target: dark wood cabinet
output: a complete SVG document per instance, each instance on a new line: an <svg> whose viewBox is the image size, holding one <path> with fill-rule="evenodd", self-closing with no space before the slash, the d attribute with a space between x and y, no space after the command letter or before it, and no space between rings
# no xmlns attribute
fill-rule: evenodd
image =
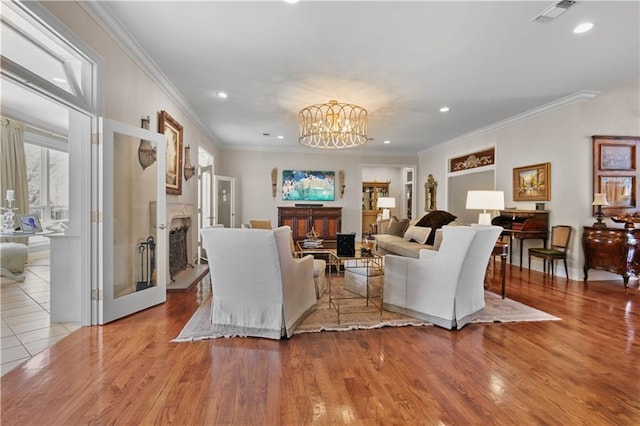
<svg viewBox="0 0 640 426"><path fill-rule="evenodd" d="M584 227L582 243L585 256L584 273L584 281L588 279L588 269L603 270L621 275L625 286L628 286L629 277L632 275L636 276L640 274L640 229L593 227Z"/></svg>
<svg viewBox="0 0 640 426"><path fill-rule="evenodd" d="M326 240L336 240L336 234L341 232L341 207L278 207L278 226L290 226L293 233L294 240L299 241L305 239L307 234L313 228L320 238Z"/></svg>

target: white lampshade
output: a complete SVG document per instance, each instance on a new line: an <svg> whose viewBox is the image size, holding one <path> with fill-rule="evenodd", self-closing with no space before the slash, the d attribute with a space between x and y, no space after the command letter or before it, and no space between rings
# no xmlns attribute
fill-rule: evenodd
<svg viewBox="0 0 640 426"><path fill-rule="evenodd" d="M390 217L390 213L389 208L395 208L395 198L393 197L380 197L377 202L377 206L379 209L383 209L382 215L382 219L389 219Z"/></svg>
<svg viewBox="0 0 640 426"><path fill-rule="evenodd" d="M380 197L377 202L377 206L379 209L382 208L395 208L395 198L393 197Z"/></svg>
<svg viewBox="0 0 640 426"><path fill-rule="evenodd" d="M597 206L604 206L609 205L609 204L606 198L606 194L604 193L595 193L594 196L594 200L592 204L592 205Z"/></svg>
<svg viewBox="0 0 640 426"><path fill-rule="evenodd" d="M483 210L483 213L480 213L478 223L484 225L489 225L491 218L489 213L486 213L486 210L500 210L504 209L504 191L468 191L467 195L466 206L467 209L474 209Z"/></svg>

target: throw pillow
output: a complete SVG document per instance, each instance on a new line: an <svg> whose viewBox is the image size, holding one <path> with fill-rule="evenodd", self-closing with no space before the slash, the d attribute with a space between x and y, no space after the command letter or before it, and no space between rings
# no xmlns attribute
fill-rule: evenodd
<svg viewBox="0 0 640 426"><path fill-rule="evenodd" d="M414 241L423 244L425 244L431 232L431 228L427 227L420 227L412 225L409 225L404 235L404 239L410 241Z"/></svg>
<svg viewBox="0 0 640 426"><path fill-rule="evenodd" d="M456 219L456 217L450 213L445 211L435 210L426 215L417 222L416 226L428 227L434 230L438 229ZM435 237L435 232L432 232L426 242L429 245L433 245Z"/></svg>
<svg viewBox="0 0 640 426"><path fill-rule="evenodd" d="M251 227L254 229L272 229L271 221L269 220L250 220Z"/></svg>
<svg viewBox="0 0 640 426"><path fill-rule="evenodd" d="M409 223L408 219L399 220L394 217L392 217L389 222L389 224L385 233L389 235L403 236L407 227Z"/></svg>

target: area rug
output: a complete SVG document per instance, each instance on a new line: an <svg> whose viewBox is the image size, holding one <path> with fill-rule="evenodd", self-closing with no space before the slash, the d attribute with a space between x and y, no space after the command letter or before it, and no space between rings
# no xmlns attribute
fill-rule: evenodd
<svg viewBox="0 0 640 426"><path fill-rule="evenodd" d="M317 303L316 310L306 317L296 330L295 334L320 332L325 331L345 331L359 329L371 329L385 327L418 326L431 326L431 323L403 315L370 307L369 309L355 309L352 305L345 313L341 314L339 323L335 309L329 306L328 296L326 293ZM561 319L536 309L508 298L502 299L498 294L486 291L485 296L486 307L481 316L472 323L498 323L544 321L552 321ZM204 303L194 314L187 323L179 335L171 341L176 342L196 341L221 337L212 332L210 321L210 301ZM361 308L365 306L363 299L352 301Z"/></svg>

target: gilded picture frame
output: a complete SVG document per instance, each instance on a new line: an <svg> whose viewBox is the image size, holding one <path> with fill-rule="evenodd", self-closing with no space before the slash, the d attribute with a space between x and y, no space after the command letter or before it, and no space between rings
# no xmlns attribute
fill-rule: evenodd
<svg viewBox="0 0 640 426"><path fill-rule="evenodd" d="M167 136L166 162L166 193L173 195L182 195L182 187L183 141L183 126L168 113L164 110L160 112L159 127L159 132Z"/></svg>
<svg viewBox="0 0 640 426"><path fill-rule="evenodd" d="M549 162L515 168L513 170L513 197L514 201L549 201L551 198L551 164Z"/></svg>

